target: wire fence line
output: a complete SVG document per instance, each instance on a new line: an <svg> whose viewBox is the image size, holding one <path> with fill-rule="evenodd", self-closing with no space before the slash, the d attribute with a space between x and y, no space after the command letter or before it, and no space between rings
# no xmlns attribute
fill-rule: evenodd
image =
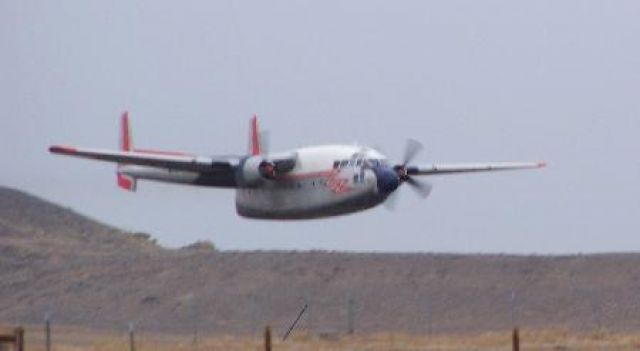
<svg viewBox="0 0 640 351"><path fill-rule="evenodd" d="M143 317L132 312L125 318L103 318L101 306L96 306L95 313L80 315L65 313L65 306L53 306L45 311L33 311L31 320L17 320L16 323L43 324L38 338L46 351L50 351L56 340L52 332L56 326L79 326L116 331L131 350L135 350L137 344L150 342L164 332L175 335L182 335L183 344L192 345L195 349L208 338L225 335L238 335L256 339L260 338L266 325L272 325L275 338L282 338L294 321L293 335L303 335L321 340L338 340L345 337L387 332L438 337L449 335L459 335L482 332L495 332L507 334L515 325L527 329L571 329L596 336L607 331L626 332L640 332L640 315L632 302L625 304L628 308L623 318L614 318L621 313L612 309L611 297L602 296L597 289L573 287L571 296L581 300L581 315L586 316L571 328L566 328L567 320L576 309L549 312L543 323L531 316L549 310L540 305L545 302L521 290L505 289L500 301L485 304L495 307L491 310L476 309L474 304L453 304L464 299L421 291L410 295L398 296L385 302L390 305L382 307L373 302L379 300L353 292L328 296L302 292L287 292L277 298L255 294L240 295L242 303L212 314L206 305L208 300L194 294L184 298L174 312L175 318L162 318L163 314L146 313ZM574 349L589 350L588 346L569 346L560 344L527 346L525 339L524 350L543 350ZM437 350L427 345L418 348L409 348L391 343L388 350L405 351ZM627 350L630 346L602 345L593 350ZM475 325L478 316L487 320L487 325ZM390 320L401 320L402 326L387 322ZM412 314L405 314L407 305L412 309ZM395 315L378 311L395 311ZM488 350L492 349L478 347L474 350ZM637 347L640 343L640 337L637 342L633 341ZM303 313L298 314L304 305Z"/></svg>
<svg viewBox="0 0 640 351"><path fill-rule="evenodd" d="M588 336L582 336L586 341L582 341L574 335L565 336L565 340L557 337L550 341L546 335L542 337L529 335L517 339L518 343L513 343L508 330L491 336L492 340L483 335L476 336L460 335L443 335L432 337L418 337L405 335L365 336L344 336L337 338L297 337L290 341L281 341L277 336L273 336L270 327L263 328L263 335L238 337L230 340L229 337L215 338L208 335L195 339L188 335L178 335L153 332L139 332L132 324L127 331L106 333L83 329L78 329L69 331L68 327L57 327L54 323L53 335L46 337L44 328L27 328L27 349L39 351L89 349L110 351L115 350L191 350L195 351L208 350L242 351L263 349L267 350L300 351L308 350L321 351L448 351L469 350L486 351L509 350L518 351L523 350L534 351L561 350L604 351L637 350L639 337L630 340L602 339L592 339ZM52 340L53 344L47 344L44 340ZM270 348L272 340L274 345Z"/></svg>
<svg viewBox="0 0 640 351"><path fill-rule="evenodd" d="M297 316L296 324L291 333L316 336L320 338L329 339L352 335L386 332L395 332L422 335L451 335L487 331L503 332L515 326L534 329L562 328L566 312L550 315L545 324L530 324L527 319L532 312L521 304L523 299L530 298L513 290L505 291L502 307L493 311L479 311L458 306L452 306L430 295L419 294L415 300L403 299L388 302L393 304L406 303L413 307L414 313L404 319L402 327L388 323L389 315L375 313L379 306L374 305L366 298L353 293L346 293L341 297L316 296L309 294L286 296L275 307L271 298L249 293L243 297L244 304L229 307L226 315L209 314L206 307L193 295L187 302L189 306L176 311L176 319L160 318L152 314L144 317L133 315L125 319L102 319L99 312L83 318L52 309L41 313L41 318L25 321L30 324L43 323L43 330L51 330L51 324L85 326L120 331L124 334L166 332L189 335L193 344L198 344L200 337L233 334L257 337L261 335L265 325L272 325L275 337L282 337ZM592 291L576 290L576 295L584 298L588 316L574 329L584 332L596 333L609 330L627 332L640 331L640 325L631 310L627 316L630 323L623 323L610 318L607 304L599 299ZM477 313L488 320L499 319L502 323L490 327L466 324L478 319L465 320L460 311L470 314ZM51 345L51 337L45 337L45 344ZM302 306L306 306L303 313L298 316ZM399 316L393 316L396 321Z"/></svg>
<svg viewBox="0 0 640 351"><path fill-rule="evenodd" d="M640 330L640 312L635 304L613 304L593 290L576 289L571 296L580 301L580 306L561 310L549 310L544 301L515 290L505 290L502 301L490 301L466 305L460 302L475 295L443 296L420 293L409 296L396 296L380 304L380 299L351 292L329 296L293 293L277 297L246 294L235 300L241 302L236 305L211 308L206 300L194 295L184 299L171 310L155 311L153 305L139 313L112 313L99 305L90 313L77 314L68 312L67 306L55 306L43 311L33 311L30 318L15 321L33 324L48 319L60 324L116 329L127 329L130 322L139 330L193 333L195 339L200 334L236 334L261 335L264 325L272 325L275 333L284 333L302 307L307 306L295 330L318 335L346 335L362 333L391 332L401 332L415 334L450 334L489 331L508 330L515 326L527 327L535 329L558 328L595 332L603 330L626 332ZM490 306L483 309L477 305Z"/></svg>

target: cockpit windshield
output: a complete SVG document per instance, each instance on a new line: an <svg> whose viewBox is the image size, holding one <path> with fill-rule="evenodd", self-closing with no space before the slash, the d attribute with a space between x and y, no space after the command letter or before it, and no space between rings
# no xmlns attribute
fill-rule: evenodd
<svg viewBox="0 0 640 351"><path fill-rule="evenodd" d="M334 161L333 168L336 169L340 169L350 167L364 167L362 166L371 167L375 167L388 166L388 162L384 159L374 158L365 159L361 158L352 159L354 158L346 160L338 160Z"/></svg>

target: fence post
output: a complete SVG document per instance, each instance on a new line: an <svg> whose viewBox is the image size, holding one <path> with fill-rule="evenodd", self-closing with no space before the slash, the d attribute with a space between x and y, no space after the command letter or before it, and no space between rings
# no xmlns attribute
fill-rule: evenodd
<svg viewBox="0 0 640 351"><path fill-rule="evenodd" d="M433 322L432 311L431 302L429 299L427 302L427 329L428 335L432 335L433 331Z"/></svg>
<svg viewBox="0 0 640 351"><path fill-rule="evenodd" d="M311 298L309 298L305 300L307 307L308 305L307 312L306 321L305 325L306 329L309 334L312 334L313 327L312 322L312 307L311 302L312 304Z"/></svg>
<svg viewBox="0 0 640 351"><path fill-rule="evenodd" d="M516 305L516 294L515 290L512 290L511 294L510 303L510 310L511 324L514 329L516 325L516 317L515 313Z"/></svg>
<svg viewBox="0 0 640 351"><path fill-rule="evenodd" d="M46 351L51 351L51 319L50 314L47 313L45 316L45 343Z"/></svg>
<svg viewBox="0 0 640 351"><path fill-rule="evenodd" d="M198 350L199 324L199 316L198 312L199 312L195 296L194 297L191 301L192 303L192 310L193 314L192 319L194 324L193 325L193 338L192 342L195 350Z"/></svg>
<svg viewBox="0 0 640 351"><path fill-rule="evenodd" d="M265 329L264 337L265 345L265 351L271 351L272 349L271 327L267 325Z"/></svg>
<svg viewBox="0 0 640 351"><path fill-rule="evenodd" d="M15 350L18 351L24 351L24 328L22 327L17 327L19 328L15 328Z"/></svg>
<svg viewBox="0 0 640 351"><path fill-rule="evenodd" d="M520 346L519 330L516 326L513 330L512 339L512 350L515 351L519 351L520 349L519 344Z"/></svg>
<svg viewBox="0 0 640 351"><path fill-rule="evenodd" d="M130 351L135 351L135 337L134 324L131 322L129 322L129 345Z"/></svg>
<svg viewBox="0 0 640 351"><path fill-rule="evenodd" d="M349 335L353 335L355 330L354 325L354 316L355 310L354 306L355 304L354 300L352 296L349 296L347 303L347 332Z"/></svg>

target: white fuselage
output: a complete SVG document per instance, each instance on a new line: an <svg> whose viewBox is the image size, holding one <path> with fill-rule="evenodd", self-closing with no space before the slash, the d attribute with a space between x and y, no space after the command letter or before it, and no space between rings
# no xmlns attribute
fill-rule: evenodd
<svg viewBox="0 0 640 351"><path fill-rule="evenodd" d="M254 186L239 188L236 193L236 206L238 214L251 218L292 219L313 218L350 213L373 207L383 202L386 196L381 196L377 191L375 174L372 170L362 167L365 159L384 160L383 156L376 151L355 146L340 146L331 145L304 148L293 151L297 156L296 166L283 177L273 180L263 179Z"/></svg>

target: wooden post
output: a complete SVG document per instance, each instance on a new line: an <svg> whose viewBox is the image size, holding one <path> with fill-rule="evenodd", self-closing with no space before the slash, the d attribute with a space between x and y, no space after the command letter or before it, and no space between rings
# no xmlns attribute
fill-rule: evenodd
<svg viewBox="0 0 640 351"><path fill-rule="evenodd" d="M355 318L354 313L355 315L355 302L353 298L350 295L347 301L347 332L349 335L353 335L355 331L354 322Z"/></svg>
<svg viewBox="0 0 640 351"><path fill-rule="evenodd" d="M265 351L270 351L272 350L271 331L271 327L266 325L264 337L265 343Z"/></svg>
<svg viewBox="0 0 640 351"><path fill-rule="evenodd" d="M513 328L516 328L516 317L515 313L516 305L516 294L515 290L512 290L511 292L510 305L510 312L511 324Z"/></svg>
<svg viewBox="0 0 640 351"><path fill-rule="evenodd" d="M48 314L46 315L45 316L45 343L46 351L51 351L51 326L50 315Z"/></svg>
<svg viewBox="0 0 640 351"><path fill-rule="evenodd" d="M15 329L15 350L18 351L24 351L24 329L25 328L19 327Z"/></svg>
<svg viewBox="0 0 640 351"><path fill-rule="evenodd" d="M308 306L306 314L307 314L305 326L307 330L307 331L310 335L313 329L312 320L312 311L311 298L307 298L309 299L306 299L306 305Z"/></svg>
<svg viewBox="0 0 640 351"><path fill-rule="evenodd" d="M130 351L135 351L135 341L134 326L132 322L130 322L129 325L129 345Z"/></svg>
<svg viewBox="0 0 640 351"><path fill-rule="evenodd" d="M429 300L427 300L427 329L428 335L432 335L433 331L433 319L432 314L431 301Z"/></svg>
<svg viewBox="0 0 640 351"><path fill-rule="evenodd" d="M520 349L519 345L520 347L519 331L517 327L513 329L512 340L512 350L515 351L519 351Z"/></svg>

